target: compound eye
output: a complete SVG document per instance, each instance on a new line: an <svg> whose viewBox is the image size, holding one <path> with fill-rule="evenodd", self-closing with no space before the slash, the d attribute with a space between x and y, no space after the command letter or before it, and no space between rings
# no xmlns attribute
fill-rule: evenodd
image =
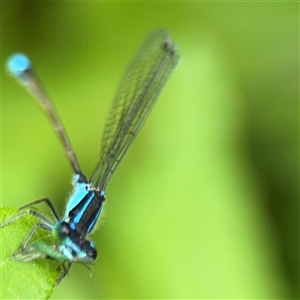
<svg viewBox="0 0 300 300"><path fill-rule="evenodd" d="M95 248L94 249L90 249L89 253L88 251L88 256L94 260L95 260L97 256L97 252Z"/></svg>
<svg viewBox="0 0 300 300"><path fill-rule="evenodd" d="M62 235L66 236L70 235L71 229L68 223L64 222L62 222L61 225L61 229L60 231Z"/></svg>
<svg viewBox="0 0 300 300"><path fill-rule="evenodd" d="M86 252L87 256L92 259L95 260L97 256L97 252L92 242L89 242Z"/></svg>
<svg viewBox="0 0 300 300"><path fill-rule="evenodd" d="M55 232L55 236L56 234L58 239L63 239L67 238L71 235L71 231L72 231L69 224L65 222L58 222L55 226L54 230Z"/></svg>

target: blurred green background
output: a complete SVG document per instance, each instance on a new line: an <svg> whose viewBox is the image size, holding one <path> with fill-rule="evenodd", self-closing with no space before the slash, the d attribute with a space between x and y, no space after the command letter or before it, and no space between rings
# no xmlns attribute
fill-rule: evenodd
<svg viewBox="0 0 300 300"><path fill-rule="evenodd" d="M183 3L167 2L161 3L39 2L2 2L2 136L2 184L1 188L2 206L19 206L39 198L50 197L62 213L70 190L71 170L60 146L43 114L22 88L6 75L5 60L13 52L22 51L31 58L66 127L82 168L89 177L99 157L100 140L108 110L119 80L136 49L147 33L156 28L167 28L178 47L182 60L164 89L148 121L114 175L108 187L105 211L93 238L98 250L98 257L93 276L89 279L89 271L80 265L73 266L69 275L54 292L52 299L150 298L299 298L299 292L299 16L299 3L233 3Z"/></svg>

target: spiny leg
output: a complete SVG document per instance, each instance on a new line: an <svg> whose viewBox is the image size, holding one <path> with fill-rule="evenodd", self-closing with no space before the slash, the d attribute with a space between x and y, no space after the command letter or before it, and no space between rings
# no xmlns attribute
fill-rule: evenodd
<svg viewBox="0 0 300 300"><path fill-rule="evenodd" d="M53 225L53 223L46 218L44 216L37 212L33 210L27 210L29 211L24 211L7 220L0 224L0 228L1 228L11 223L24 216L29 214L35 217L43 222L47 227L52 229Z"/></svg>
<svg viewBox="0 0 300 300"><path fill-rule="evenodd" d="M27 246L30 240L37 229L39 228L43 229L47 231L51 231L52 229L52 227L50 227L42 223L38 223L34 225L28 235L23 244L18 251L17 251L14 253L18 252L23 251Z"/></svg>
<svg viewBox="0 0 300 300"><path fill-rule="evenodd" d="M22 210L28 207L33 206L40 203L45 202L49 210L50 210L56 221L59 221L59 216L54 206L51 201L47 198L41 198L43 199L39 199L25 205L21 207L20 206L20 210Z"/></svg>

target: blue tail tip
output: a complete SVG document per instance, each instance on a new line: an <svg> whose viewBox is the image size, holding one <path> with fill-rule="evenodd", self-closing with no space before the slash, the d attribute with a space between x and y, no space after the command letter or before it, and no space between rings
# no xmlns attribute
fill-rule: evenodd
<svg viewBox="0 0 300 300"><path fill-rule="evenodd" d="M27 56L21 53L15 53L8 58L7 63L7 70L13 75L17 77L19 76L25 71L31 68L31 64Z"/></svg>

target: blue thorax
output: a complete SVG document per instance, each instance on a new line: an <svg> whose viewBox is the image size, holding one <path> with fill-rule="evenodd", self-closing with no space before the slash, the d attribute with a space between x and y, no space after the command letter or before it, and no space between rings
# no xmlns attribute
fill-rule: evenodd
<svg viewBox="0 0 300 300"><path fill-rule="evenodd" d="M91 232L98 219L102 209L102 205L105 199L105 193L97 188L93 187L92 183L88 183L85 176L81 174L76 174L73 179L73 183L74 189L72 194L67 204L65 212L64 221L69 224L71 229L77 231L84 236Z"/></svg>

